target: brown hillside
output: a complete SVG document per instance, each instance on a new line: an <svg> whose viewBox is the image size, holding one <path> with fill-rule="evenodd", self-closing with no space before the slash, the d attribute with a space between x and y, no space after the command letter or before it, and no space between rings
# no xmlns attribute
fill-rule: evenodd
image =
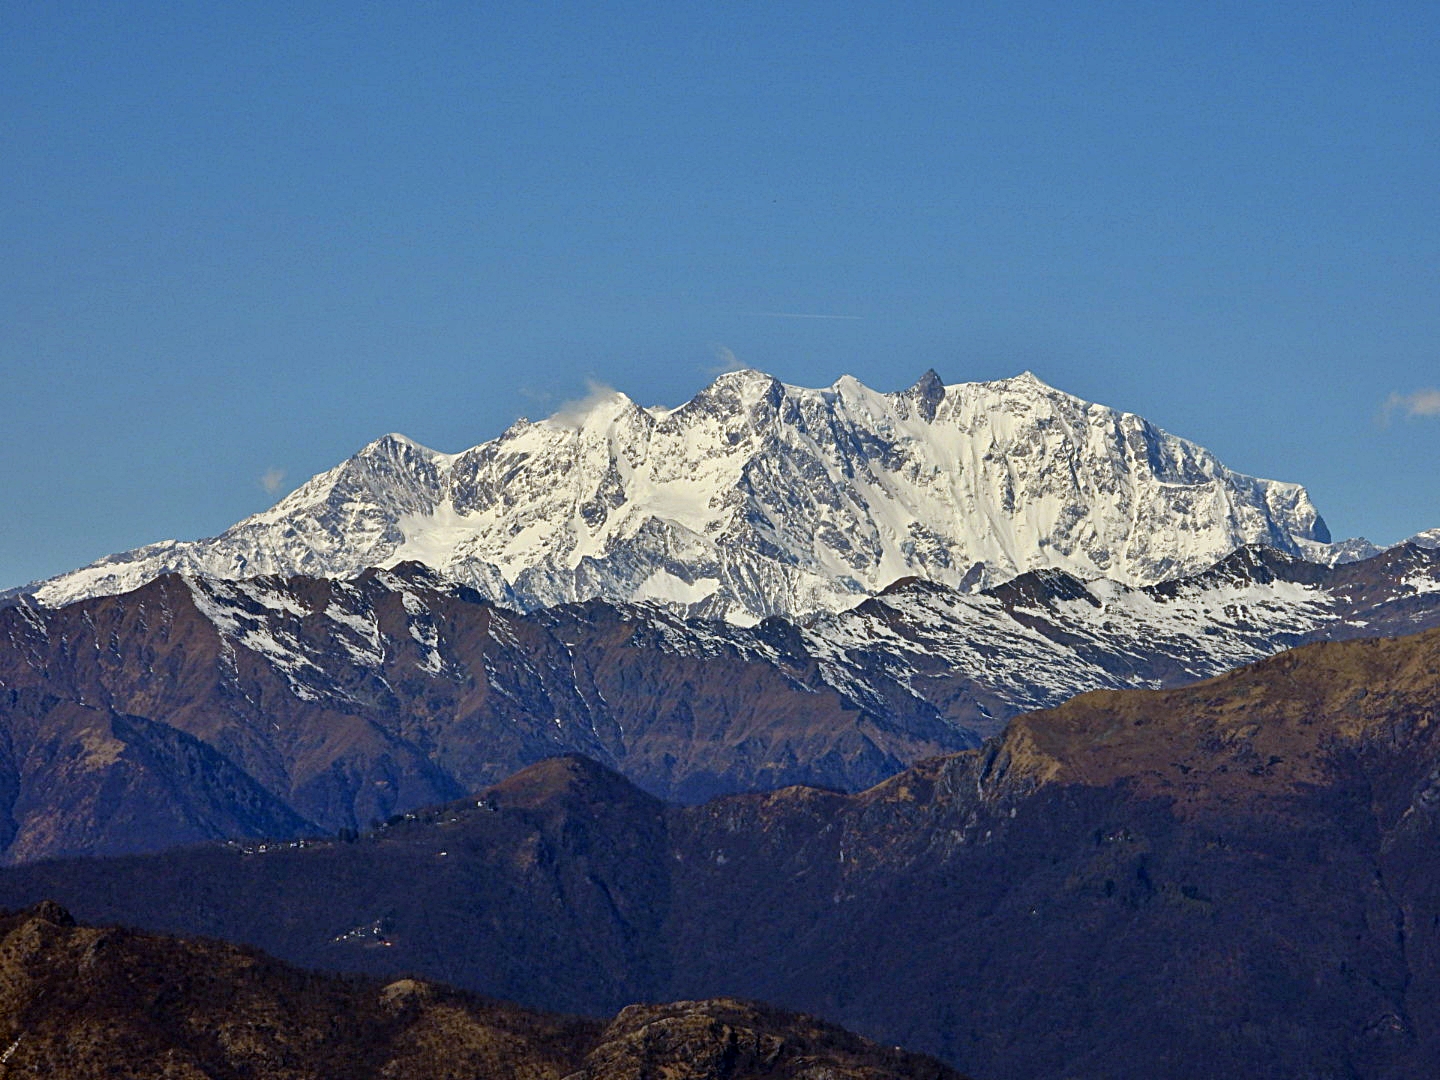
<svg viewBox="0 0 1440 1080"><path fill-rule="evenodd" d="M0 1076L37 1075L78 1080L103 1077L163 1080L318 1080L322 1078L432 1080L641 1080L652 1076L678 1080L959 1080L956 1074L929 1059L876 1045L832 1026L760 1005L724 1000L630 1007L610 1025L532 1012L408 977L389 981L319 975L290 968L259 953L213 942L78 926L60 905L43 903L0 921Z"/></svg>

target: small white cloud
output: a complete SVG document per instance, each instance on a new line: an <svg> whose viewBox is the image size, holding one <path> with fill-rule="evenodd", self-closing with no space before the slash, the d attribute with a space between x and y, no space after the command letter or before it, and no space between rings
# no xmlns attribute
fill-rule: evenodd
<svg viewBox="0 0 1440 1080"><path fill-rule="evenodd" d="M719 375L734 371L743 370L746 366L731 349L724 345L716 343L711 346L715 362L706 369L707 373L711 375Z"/></svg>
<svg viewBox="0 0 1440 1080"><path fill-rule="evenodd" d="M1382 421L1387 422L1397 411L1410 418L1440 416L1440 389L1428 387L1405 394L1391 393L1384 403L1381 412Z"/></svg>
<svg viewBox="0 0 1440 1080"><path fill-rule="evenodd" d="M279 493L282 488L286 474L285 470L271 466L260 478L260 484L269 495L273 496Z"/></svg>
<svg viewBox="0 0 1440 1080"><path fill-rule="evenodd" d="M619 394L614 388L591 379L586 379L587 393L579 399L563 402L552 416L548 417L548 422L557 426L579 429L593 410L601 404L614 399Z"/></svg>

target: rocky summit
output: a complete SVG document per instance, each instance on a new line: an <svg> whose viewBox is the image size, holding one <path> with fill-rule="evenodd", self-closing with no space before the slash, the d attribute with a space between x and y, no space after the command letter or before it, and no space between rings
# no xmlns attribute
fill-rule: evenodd
<svg viewBox="0 0 1440 1080"><path fill-rule="evenodd" d="M1040 568L1141 586L1203 570L1240 545L1261 544L1325 563L1375 552L1367 544L1335 545L1303 487L1233 473L1207 451L1136 416L1072 397L1027 374L999 381L946 385L931 371L906 391L879 394L847 376L824 390L790 386L758 371L727 373L677 409L642 408L621 393L603 393L540 422L519 421L498 438L457 454L437 453L396 434L383 437L266 510L207 540L160 543L130 551L21 590L47 606L132 590L167 572L233 579L264 575L350 577L368 568L416 560L502 604L524 610L594 598L617 602L658 601L685 613L750 623L770 615L797 617L846 608L903 577L916 576L968 592Z"/></svg>

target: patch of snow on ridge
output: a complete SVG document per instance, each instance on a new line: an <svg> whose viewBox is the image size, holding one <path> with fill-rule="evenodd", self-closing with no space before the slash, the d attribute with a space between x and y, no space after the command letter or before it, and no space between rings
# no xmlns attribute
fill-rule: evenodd
<svg viewBox="0 0 1440 1080"><path fill-rule="evenodd" d="M303 617L309 614L308 610L304 607L291 595L275 590L265 588L263 584L253 580L236 582L235 590L258 604L273 611L285 612L298 617Z"/></svg>
<svg viewBox="0 0 1440 1080"><path fill-rule="evenodd" d="M293 600L282 604L282 597L270 594L271 604L258 603L251 594L255 591L250 582L232 583L186 578L186 583L196 607L215 627L227 649L232 651L236 645L260 656L287 679L292 693L304 700L316 700L319 695L306 683L306 676L323 677L325 672L306 653L296 634L284 626L285 619L305 612ZM258 607L259 611L246 611L244 604L247 599Z"/></svg>
<svg viewBox="0 0 1440 1080"><path fill-rule="evenodd" d="M1400 583L1401 587L1406 589L1417 595L1440 592L1440 580L1423 573L1419 573L1405 578Z"/></svg>
<svg viewBox="0 0 1440 1080"><path fill-rule="evenodd" d="M348 640L346 635L337 633L334 638L360 663L367 666L379 666L384 660L383 637L374 614L360 615L345 610L337 604L332 603L326 610L326 616L359 639L359 643Z"/></svg>

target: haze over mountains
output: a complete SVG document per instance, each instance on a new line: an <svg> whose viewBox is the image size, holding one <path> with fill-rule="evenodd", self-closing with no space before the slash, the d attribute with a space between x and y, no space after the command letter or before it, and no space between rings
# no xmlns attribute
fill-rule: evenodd
<svg viewBox="0 0 1440 1080"><path fill-rule="evenodd" d="M419 560L497 602L524 610L584 599L664 602L688 614L748 623L772 614L794 617L840 610L908 575L971 591L1041 567L1138 586L1201 571L1240 545L1259 544L1324 563L1375 553L1363 540L1335 546L1303 487L1235 474L1207 451L1136 416L1081 400L1048 386L1028 372L1007 380L944 386L932 370L902 393L877 393L847 376L822 391L790 386L758 371L727 373L678 409L643 409L620 393L607 394L539 422L519 421L499 437L460 454L437 453L396 434L383 437L266 510L207 541L164 542L117 555L25 589L46 606L133 589L168 571L231 579L262 575L351 577L366 568Z"/></svg>

